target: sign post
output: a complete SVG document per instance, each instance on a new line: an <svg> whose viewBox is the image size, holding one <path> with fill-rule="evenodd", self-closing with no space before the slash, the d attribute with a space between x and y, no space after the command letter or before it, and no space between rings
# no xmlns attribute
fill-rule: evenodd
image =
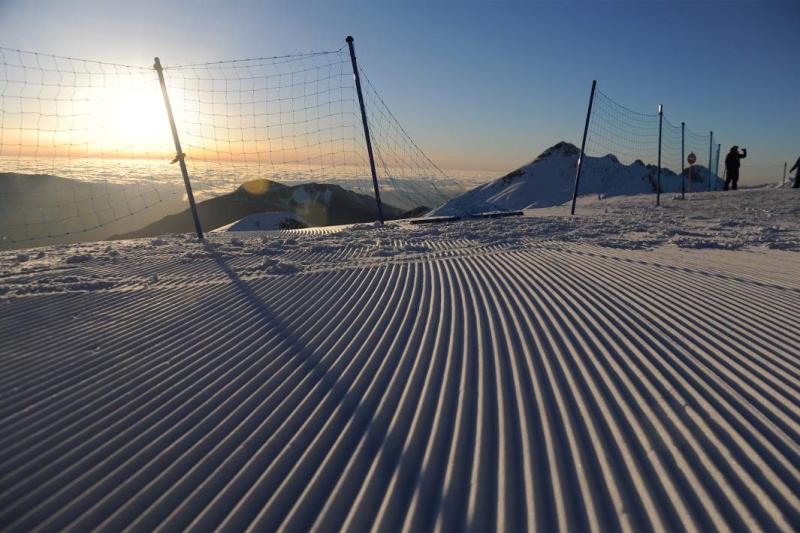
<svg viewBox="0 0 800 533"><path fill-rule="evenodd" d="M693 165L696 161L696 156L693 151L688 156L687 160L690 166L689 165L688 182L688 192L692 193L691 192L691 185L692 167Z"/></svg>
<svg viewBox="0 0 800 533"><path fill-rule="evenodd" d="M661 162L662 140L662 132L663 112L663 108L661 104L659 104L658 107L659 122L658 153L658 163L657 186L657 201L656 205L660 207L660 188Z"/></svg>

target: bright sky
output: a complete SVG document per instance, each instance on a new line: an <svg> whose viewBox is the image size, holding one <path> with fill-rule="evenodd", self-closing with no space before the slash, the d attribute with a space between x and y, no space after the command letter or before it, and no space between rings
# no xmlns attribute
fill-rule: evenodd
<svg viewBox="0 0 800 533"><path fill-rule="evenodd" d="M149 67L157 54L165 65L258 57L339 49L347 35L354 35L359 63L396 117L416 142L440 167L507 172L521 166L561 139L580 145L592 78L602 92L632 110L653 114L660 102L669 120L702 135L713 129L725 153L733 143L749 149L749 166L792 165L800 154L800 1L714 2L544 2L411 0L381 1L196 1L140 0L136 2L3 0L0 4L0 46L57 55Z"/></svg>

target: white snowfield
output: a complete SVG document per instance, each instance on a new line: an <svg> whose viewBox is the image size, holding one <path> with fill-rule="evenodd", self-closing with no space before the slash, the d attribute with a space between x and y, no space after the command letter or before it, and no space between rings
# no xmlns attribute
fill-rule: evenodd
<svg viewBox="0 0 800 533"><path fill-rule="evenodd" d="M656 209L653 196L623 197L581 206L579 217L562 216L563 207L519 217L445 224L360 226L314 231L210 234L205 244L187 235L0 253L0 528L10 531L176 531L553 530L792 531L800 526L800 191L772 189L690 195L684 202L666 194Z"/></svg>

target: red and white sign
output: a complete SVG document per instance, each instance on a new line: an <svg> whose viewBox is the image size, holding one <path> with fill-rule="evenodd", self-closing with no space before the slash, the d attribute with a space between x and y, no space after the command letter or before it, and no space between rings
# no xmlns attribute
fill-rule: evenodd
<svg viewBox="0 0 800 533"><path fill-rule="evenodd" d="M694 152L690 152L687 159L689 164L692 165L696 162L696 154L695 156Z"/></svg>

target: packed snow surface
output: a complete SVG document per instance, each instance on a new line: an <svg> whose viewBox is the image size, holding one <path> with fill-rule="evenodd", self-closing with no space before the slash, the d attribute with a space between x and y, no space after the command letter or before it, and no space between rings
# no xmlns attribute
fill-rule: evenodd
<svg viewBox="0 0 800 533"><path fill-rule="evenodd" d="M245 231L278 230L283 229L295 229L308 227L310 225L298 215L290 212L267 212L253 214L238 221L213 230L216 231L226 231L230 232Z"/></svg>
<svg viewBox="0 0 800 533"><path fill-rule="evenodd" d="M0 527L5 530L320 530L571 530L797 530L800 517L800 190L765 190L663 196L658 209L651 194L579 204L578 217L565 216L565 207L528 211L524 217L418 225L405 223L277 232L212 233L204 243L189 235L0 252Z"/></svg>

